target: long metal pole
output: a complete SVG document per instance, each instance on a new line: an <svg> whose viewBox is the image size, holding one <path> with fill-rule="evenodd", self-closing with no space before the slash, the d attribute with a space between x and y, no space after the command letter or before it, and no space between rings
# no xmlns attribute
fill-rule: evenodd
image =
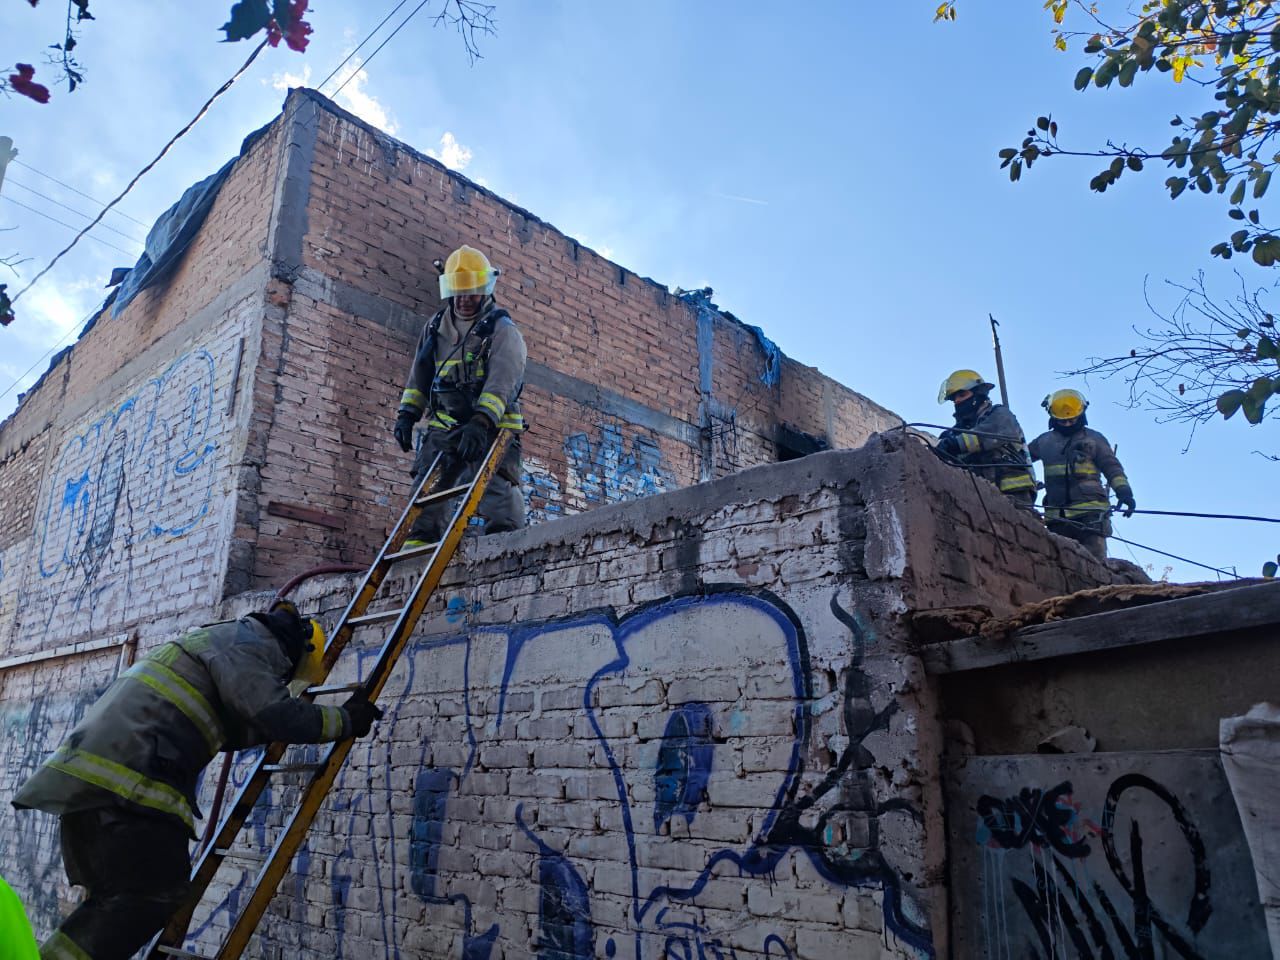
<svg viewBox="0 0 1280 960"><path fill-rule="evenodd" d="M1002 404L1008 407L1009 403L1001 347L997 330L998 324L993 315L989 313L998 380Z"/></svg>

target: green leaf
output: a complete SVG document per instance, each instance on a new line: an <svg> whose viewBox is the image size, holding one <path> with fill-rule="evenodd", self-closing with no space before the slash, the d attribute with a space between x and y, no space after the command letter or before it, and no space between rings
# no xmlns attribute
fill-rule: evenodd
<svg viewBox="0 0 1280 960"><path fill-rule="evenodd" d="M1130 170L1137 171L1141 171L1143 168L1143 163L1142 159L1133 155L1127 156L1126 163Z"/></svg>
<svg viewBox="0 0 1280 960"><path fill-rule="evenodd" d="M1229 391L1219 396L1216 401L1217 409L1225 419L1230 419L1241 407L1245 399L1245 393L1239 389Z"/></svg>
<svg viewBox="0 0 1280 960"><path fill-rule="evenodd" d="M1236 330L1236 337L1243 340L1247 340L1251 334L1250 330L1243 328Z"/></svg>
<svg viewBox="0 0 1280 960"><path fill-rule="evenodd" d="M1262 197L1268 188L1271 177L1271 170L1263 170L1255 179L1253 191L1253 198L1258 199Z"/></svg>
<svg viewBox="0 0 1280 960"><path fill-rule="evenodd" d="M242 40L251 37L266 28L271 18L271 12L266 0L239 0L231 9L229 21L220 28L226 33L225 41L229 42Z"/></svg>
<svg viewBox="0 0 1280 960"><path fill-rule="evenodd" d="M1036 119L1036 127L1043 131L1048 131L1050 121L1046 116L1041 116Z"/></svg>
<svg viewBox="0 0 1280 960"><path fill-rule="evenodd" d="M1239 209L1230 209L1228 215L1231 219L1240 220L1245 220L1245 215L1243 211Z"/></svg>
<svg viewBox="0 0 1280 960"><path fill-rule="evenodd" d="M1166 185L1170 192L1171 198L1177 198L1186 188L1188 182L1187 178L1179 177L1169 177L1166 181Z"/></svg>
<svg viewBox="0 0 1280 960"><path fill-rule="evenodd" d="M1201 173L1196 180L1196 187L1203 193L1209 193L1212 189L1212 182L1210 178L1207 174Z"/></svg>
<svg viewBox="0 0 1280 960"><path fill-rule="evenodd" d="M1121 87L1128 87L1132 84L1139 66L1138 61L1134 59L1128 59L1120 69L1118 73L1119 82Z"/></svg>
<svg viewBox="0 0 1280 960"><path fill-rule="evenodd" d="M1262 577L1268 579L1274 579L1280 567L1275 561L1267 561L1262 568Z"/></svg>
<svg viewBox="0 0 1280 960"><path fill-rule="evenodd" d="M1014 148L1004 148L999 151L998 155L1001 160L1010 160L1019 152Z"/></svg>
<svg viewBox="0 0 1280 960"><path fill-rule="evenodd" d="M1238 181L1230 197L1230 202L1233 206L1237 206L1243 201L1247 184L1243 179ZM1240 215L1237 219L1243 219L1243 213L1241 210Z"/></svg>
<svg viewBox="0 0 1280 960"><path fill-rule="evenodd" d="M1280 358L1280 349L1275 342L1268 337L1264 336L1260 336L1256 350L1257 360L1275 359Z"/></svg>
<svg viewBox="0 0 1280 960"><path fill-rule="evenodd" d="M1246 419L1251 425L1257 425L1264 419L1266 398L1257 398L1249 394L1246 394L1241 404L1241 408Z"/></svg>

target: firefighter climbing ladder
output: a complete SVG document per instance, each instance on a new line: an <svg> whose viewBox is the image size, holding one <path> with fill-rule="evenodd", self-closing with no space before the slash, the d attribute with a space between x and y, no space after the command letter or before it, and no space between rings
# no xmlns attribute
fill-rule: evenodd
<svg viewBox="0 0 1280 960"><path fill-rule="evenodd" d="M511 430L500 430L472 482L451 487L457 473L439 456L415 489L409 503L339 621L325 650L322 668L326 677L358 628L392 623L370 675L360 683L312 686L301 695L307 699L362 690L375 702L440 580L512 438ZM207 959L204 955L182 949L190 922L204 894L224 860L248 859L263 862L244 907L234 921L213 960L236 960L244 951L352 748L352 738L321 746L321 758L314 764L282 764L286 743L268 744L211 841L194 866L190 896L146 952L147 960L175 957ZM297 805L269 853L240 850L232 846L272 775L307 774L310 778L301 788ZM398 563L424 558L428 560L403 606L368 613L388 572ZM422 508L457 497L461 498L439 542L407 549L401 547Z"/></svg>

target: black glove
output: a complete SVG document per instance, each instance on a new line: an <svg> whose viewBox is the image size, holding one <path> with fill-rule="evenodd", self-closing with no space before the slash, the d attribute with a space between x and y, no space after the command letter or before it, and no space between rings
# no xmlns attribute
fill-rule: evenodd
<svg viewBox="0 0 1280 960"><path fill-rule="evenodd" d="M951 457L958 457L962 452L962 445L959 438L959 434L951 430L947 430L941 435L936 449L941 453Z"/></svg>
<svg viewBox="0 0 1280 960"><path fill-rule="evenodd" d="M402 410L398 413L393 433L403 452L410 452L413 448L413 431L415 420L411 412Z"/></svg>
<svg viewBox="0 0 1280 960"><path fill-rule="evenodd" d="M467 462L473 462L479 459L487 450L491 441L492 423L486 415L477 413L463 426L457 430L451 439L455 451L460 460Z"/></svg>
<svg viewBox="0 0 1280 960"><path fill-rule="evenodd" d="M353 736L357 738L361 738L369 734L375 721L383 718L383 711L369 701L364 693L355 693L342 706L350 718Z"/></svg>
<svg viewBox="0 0 1280 960"><path fill-rule="evenodd" d="M1120 504L1124 507L1123 514L1126 518L1131 517L1136 509L1136 502L1131 491L1126 488L1116 489L1117 498Z"/></svg>

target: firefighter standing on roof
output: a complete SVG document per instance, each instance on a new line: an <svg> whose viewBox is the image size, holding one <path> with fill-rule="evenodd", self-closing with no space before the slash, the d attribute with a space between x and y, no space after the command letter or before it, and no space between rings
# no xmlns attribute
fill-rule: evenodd
<svg viewBox="0 0 1280 960"><path fill-rule="evenodd" d="M517 431L481 500L478 512L486 519L485 533L499 533L525 526L525 507L521 486L521 452L518 432L525 428L517 399L523 384L527 354L523 338L507 311L497 306L493 297L498 272L480 251L465 245L450 254L439 280L443 305L423 329L400 405L393 435L406 453L412 449L414 424L426 416L426 431L414 463L413 476L419 479L441 451L455 455L465 468L459 482L468 480L488 450L498 427ZM403 546L411 548L440 540L444 525L444 505L423 509Z"/></svg>
<svg viewBox="0 0 1280 960"><path fill-rule="evenodd" d="M70 882L87 888L87 897L40 948L42 960L126 960L160 930L185 899L189 886L189 841L195 837L196 793L201 771L220 750L237 750L266 742L317 743L367 735L381 712L358 692L341 707L320 705L290 697L287 682L323 652L323 634L316 622L301 618L292 603L277 602L270 611L200 628L156 649L117 679L38 770L20 787L12 802L19 809L36 809L59 815L62 857Z"/></svg>
<svg viewBox="0 0 1280 960"><path fill-rule="evenodd" d="M1111 506L1101 479L1104 475L1125 509L1125 516L1131 516L1137 505L1123 467L1105 436L1087 426L1086 409L1089 403L1079 391L1064 389L1047 396L1042 404L1049 413L1049 430L1033 440L1030 446L1031 458L1044 462L1045 480L1044 514L1050 531L1078 541L1099 558L1106 558L1106 537L1111 534L1110 512Z"/></svg>
<svg viewBox="0 0 1280 960"><path fill-rule="evenodd" d="M948 461L964 467L988 480L1021 506L1029 508L1034 505L1037 488L1023 433L1017 420L1007 406L991 403L989 396L993 384L986 382L976 371L963 369L954 372L943 382L938 395L938 403L953 402L956 427L943 431L936 449Z"/></svg>

